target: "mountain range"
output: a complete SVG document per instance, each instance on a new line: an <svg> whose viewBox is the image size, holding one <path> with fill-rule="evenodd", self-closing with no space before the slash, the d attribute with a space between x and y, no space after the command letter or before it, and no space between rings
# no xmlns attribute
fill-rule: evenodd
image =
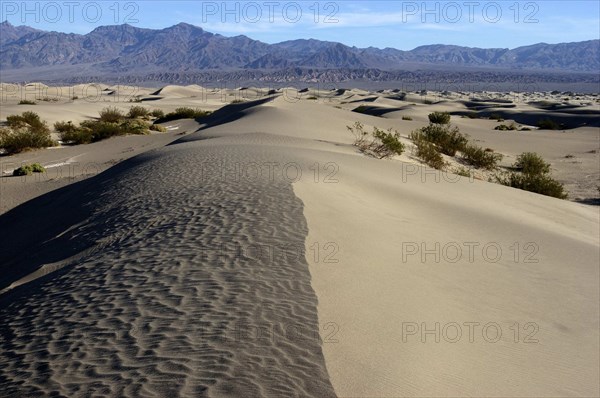
<svg viewBox="0 0 600 398"><path fill-rule="evenodd" d="M4 70L67 65L91 65L94 70L107 73L176 71L181 72L212 70L279 70L289 68L339 69L360 69L401 70L408 65L419 65L424 68L444 66L465 68L470 67L504 69L592 72L600 71L600 40L555 44L541 43L513 49L489 49L473 48L450 45L426 45L407 51L390 48L381 49L373 47L365 48L350 47L340 43L306 39L287 41L275 44L269 44L243 36L228 37L208 32L199 27L184 23L160 30L140 28L125 24L98 27L88 34L79 34L43 31L26 26L14 26L6 21L0 24L0 68Z"/></svg>

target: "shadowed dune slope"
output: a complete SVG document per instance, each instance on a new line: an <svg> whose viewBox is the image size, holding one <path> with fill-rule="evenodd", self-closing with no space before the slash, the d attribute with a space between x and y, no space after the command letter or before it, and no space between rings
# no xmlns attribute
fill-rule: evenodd
<svg viewBox="0 0 600 398"><path fill-rule="evenodd" d="M219 146L201 141L167 147L129 160L94 178L28 202L0 218L0 260L4 285L44 264L57 263L63 268L0 296L0 388L3 396L30 396L57 393L66 396L220 396L301 396L334 397L323 359L317 321L316 300L304 254L307 227L301 201L294 196L290 182L259 177L240 183L234 178L208 169L223 162L268 161L278 158L275 152L258 146ZM8 232L6 225L20 226Z"/></svg>

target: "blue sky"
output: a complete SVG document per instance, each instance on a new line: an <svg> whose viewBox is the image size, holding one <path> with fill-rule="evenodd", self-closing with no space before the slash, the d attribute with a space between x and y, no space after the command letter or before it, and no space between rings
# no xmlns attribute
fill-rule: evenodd
<svg viewBox="0 0 600 398"><path fill-rule="evenodd" d="M98 26L126 23L143 28L163 28L182 22L194 24L212 32L230 36L242 34L269 43L299 38L313 38L340 42L360 47L391 47L407 50L426 44L452 44L488 48L511 48L541 42L554 43L600 39L600 2L596 0L574 1L376 1L227 1L61 1L15 1L3 0L0 4L0 19L8 21L15 25L25 24L39 29L78 33L86 33Z"/></svg>

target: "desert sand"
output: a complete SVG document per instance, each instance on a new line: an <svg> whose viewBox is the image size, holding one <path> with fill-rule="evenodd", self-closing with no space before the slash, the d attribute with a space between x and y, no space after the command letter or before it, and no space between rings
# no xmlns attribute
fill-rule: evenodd
<svg viewBox="0 0 600 398"><path fill-rule="evenodd" d="M136 105L172 110L183 105L216 111L208 118L167 123L168 133L114 138L89 145L45 149L2 158L0 189L0 392L9 397L33 395L100 396L396 397L401 396L553 397L560 396L591 397L600 396L600 215L597 207L600 149L596 96L574 96L566 109L541 109L549 103L563 103L564 93L447 93L409 94L400 99L394 91L337 90L333 91L246 88L223 90L170 86L160 89L135 89ZM479 144L504 154L503 166L509 166L521 152L536 151L551 163L554 176L566 185L571 200L559 200L487 182L486 173L476 172L475 179L427 169L411 154L408 133L427 124L427 115L435 110L453 112L452 122ZM47 121L91 119L107 104L126 110L132 104L126 95L114 101L116 93L132 91L129 87L102 86L101 100L72 99L72 89L55 101L42 101L35 105L17 105L18 94L5 101L0 117L32 109ZM358 121L367 127L396 128L410 150L390 160L375 159L358 152L346 127ZM495 131L496 120L461 118L473 111L501 113L506 122L532 127L532 131ZM47 177L8 177L15 164L36 161L48 167ZM539 131L532 126L545 114L579 126L568 130ZM63 175L51 170L76 164L100 165L92 171ZM472 104L470 98L489 96L492 102ZM363 105L363 114L351 111Z"/></svg>

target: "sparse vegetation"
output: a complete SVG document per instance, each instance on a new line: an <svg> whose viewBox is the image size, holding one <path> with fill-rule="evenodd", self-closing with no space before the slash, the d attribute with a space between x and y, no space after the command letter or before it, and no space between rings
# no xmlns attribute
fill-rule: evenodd
<svg viewBox="0 0 600 398"><path fill-rule="evenodd" d="M306 99L309 100L318 100L318 97L314 96L310 96Z"/></svg>
<svg viewBox="0 0 600 398"><path fill-rule="evenodd" d="M451 117L449 113L445 112L434 112L428 115L430 122L430 123L437 124L441 124L445 125L450 123Z"/></svg>
<svg viewBox="0 0 600 398"><path fill-rule="evenodd" d="M499 162L503 159L503 155L493 152L487 151L480 147L474 144L469 144L462 150L462 157L465 162L473 166L478 168L482 168L488 170L493 170L497 168Z"/></svg>
<svg viewBox="0 0 600 398"><path fill-rule="evenodd" d="M444 154L450 156L455 156L457 151L463 151L468 142L468 138L459 131L458 127L454 126L438 124L430 124L417 131L423 136L421 138L436 145L439 151Z"/></svg>
<svg viewBox="0 0 600 398"><path fill-rule="evenodd" d="M402 120L407 121L412 121L413 119L412 117L408 116L404 116L403 115Z"/></svg>
<svg viewBox="0 0 600 398"><path fill-rule="evenodd" d="M196 109L187 107L183 107L177 108L174 112L170 112L156 122L161 123L181 119L194 119L203 118L209 116L212 112L208 111L204 111L200 109Z"/></svg>
<svg viewBox="0 0 600 398"><path fill-rule="evenodd" d="M542 157L535 153L526 152L518 156L516 161L512 166L521 171L517 172L511 172L500 175L496 175L496 181L501 184L511 187L565 200L568 196L562 184L550 176L550 164L544 161Z"/></svg>
<svg viewBox="0 0 600 398"><path fill-rule="evenodd" d="M529 152L525 152L518 156L513 166L518 169L525 174L546 174L550 172L550 164L544 161L542 157L536 153Z"/></svg>
<svg viewBox="0 0 600 398"><path fill-rule="evenodd" d="M80 144L87 144L93 142L93 131L90 127L78 126L75 125L70 121L66 122L57 122L54 124L54 128L57 133L59 133L60 139L63 143Z"/></svg>
<svg viewBox="0 0 600 398"><path fill-rule="evenodd" d="M494 113L489 116L490 121L491 120L501 121L505 121L504 120L500 114Z"/></svg>
<svg viewBox="0 0 600 398"><path fill-rule="evenodd" d="M49 147L56 144L51 138L49 129L46 123L42 121L36 113L32 112L25 112L21 115L11 115L7 117L7 122L8 128L0 128L0 148L4 150L7 154L12 154L21 152L28 149L32 149Z"/></svg>
<svg viewBox="0 0 600 398"><path fill-rule="evenodd" d="M117 123L121 121L124 117L123 113L117 108L115 107L107 107L100 111L100 120L101 122L112 123Z"/></svg>
<svg viewBox="0 0 600 398"><path fill-rule="evenodd" d="M414 155L421 159L424 163L431 167L439 170L443 170L446 166L446 162L444 160L437 147L432 143L424 139L421 133L417 133L413 132L410 137L413 141L415 145L414 150Z"/></svg>
<svg viewBox="0 0 600 398"><path fill-rule="evenodd" d="M360 122L356 122L353 126L347 126L348 130L352 133L355 138L354 144L362 152L380 159L390 158L395 155L400 155L404 152L405 148L404 144L400 140L400 134L396 131L390 129L386 131L374 127L370 138L368 133L364 131L364 127Z"/></svg>
<svg viewBox="0 0 600 398"><path fill-rule="evenodd" d="M76 145L93 143L102 140L115 136L120 136L129 134L140 135L148 134L152 131L164 132L168 131L163 126L150 124L147 120L152 115L161 115L162 111L156 110L149 112L146 108L138 106L132 106L125 117L117 108L106 108L101 111L99 120L86 120L77 125L70 122L59 122L55 123L54 128L63 143Z"/></svg>
<svg viewBox="0 0 600 398"><path fill-rule="evenodd" d="M35 164L24 165L14 170L12 175L15 176L23 176L30 175L34 173L43 173L45 172L45 168L38 163L33 163Z"/></svg>
<svg viewBox="0 0 600 398"><path fill-rule="evenodd" d="M150 114L152 117L160 119L160 118L164 118L165 114L163 110L159 109L155 109L151 111Z"/></svg>
<svg viewBox="0 0 600 398"><path fill-rule="evenodd" d="M427 100L427 99L422 102L427 105L431 105L435 103L434 102L430 100Z"/></svg>
<svg viewBox="0 0 600 398"><path fill-rule="evenodd" d="M496 176L497 182L510 187L561 199L566 199L568 196L562 184L547 174L529 174L513 173L515 172L502 176Z"/></svg>
<svg viewBox="0 0 600 398"><path fill-rule="evenodd" d="M36 105L36 102L35 101L27 100L22 100L20 101L19 101L18 105Z"/></svg>
<svg viewBox="0 0 600 398"><path fill-rule="evenodd" d="M147 108L140 106L132 106L129 111L127 115L127 117L132 119L139 118L147 118L150 114Z"/></svg>

